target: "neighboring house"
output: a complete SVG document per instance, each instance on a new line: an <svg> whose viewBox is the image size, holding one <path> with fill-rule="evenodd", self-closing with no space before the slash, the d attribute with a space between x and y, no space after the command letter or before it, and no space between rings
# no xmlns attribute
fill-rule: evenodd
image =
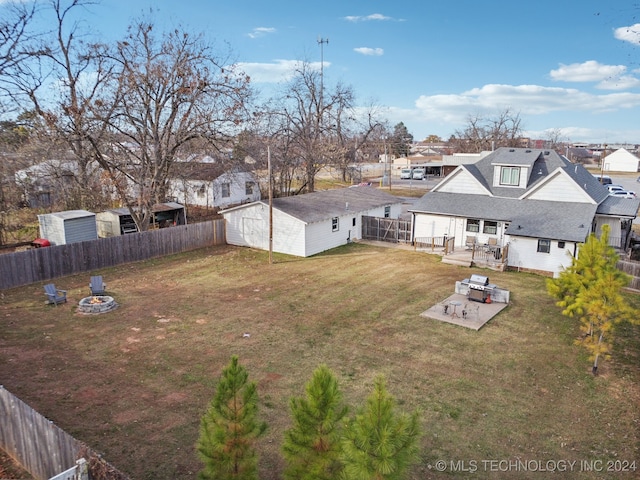
<svg viewBox="0 0 640 480"><path fill-rule="evenodd" d="M640 159L630 152L623 148L621 148L606 156L603 160L603 170L609 172L609 171L622 172L638 172L639 168Z"/></svg>
<svg viewBox="0 0 640 480"><path fill-rule="evenodd" d="M21 170L16 171L14 178L22 193L22 199L24 204L32 208L48 207L65 198L66 192L72 189L75 181L74 178L77 172L77 163L74 161L52 160L46 160L42 162Z"/></svg>
<svg viewBox="0 0 640 480"><path fill-rule="evenodd" d="M260 200L261 196L258 182L256 176L251 172L239 170L228 172L218 163L182 162L174 164L174 173L168 184L169 196L174 198L177 202L188 205L195 205L210 208L226 208L231 206Z"/></svg>
<svg viewBox="0 0 640 480"><path fill-rule="evenodd" d="M234 245L251 247L265 250L269 249L269 227L270 209L272 218L272 251L303 257L307 257L361 238L362 216L398 218L401 212L402 200L371 186L357 186L273 199L271 210L267 201L260 201L228 209L221 212L226 222L226 235L227 243Z"/></svg>
<svg viewBox="0 0 640 480"><path fill-rule="evenodd" d="M464 248L470 240L481 245L507 246L506 268L533 271L554 276L570 265L579 248L592 231L599 235L604 224L611 225L610 244L620 249L627 249L631 233L631 224L638 211L640 200L611 197L605 187L581 165L573 164L553 151L515 148L501 148L473 164L459 166L408 210L413 215L414 229L413 237L455 237L455 248Z"/></svg>

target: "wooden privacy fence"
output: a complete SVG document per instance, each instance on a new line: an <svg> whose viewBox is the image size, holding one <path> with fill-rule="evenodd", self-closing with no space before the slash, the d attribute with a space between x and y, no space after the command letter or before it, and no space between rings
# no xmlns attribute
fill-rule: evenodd
<svg viewBox="0 0 640 480"><path fill-rule="evenodd" d="M0 417L2 428L0 428L0 447L33 476L38 479L64 479L87 478L85 460L75 463L80 456L82 445L75 439L5 389L0 385Z"/></svg>
<svg viewBox="0 0 640 480"><path fill-rule="evenodd" d="M617 268L622 271L633 277L628 287L635 290L640 290L640 262L636 261L624 260L619 260L617 264Z"/></svg>
<svg viewBox="0 0 640 480"><path fill-rule="evenodd" d="M224 219L216 220L100 239L63 245L31 249L24 251L0 255L0 290L40 282L65 276L148 259L226 243Z"/></svg>
<svg viewBox="0 0 640 480"><path fill-rule="evenodd" d="M411 243L411 221L398 219L385 218L366 216L362 216L362 240L368 240L385 241L395 243Z"/></svg>

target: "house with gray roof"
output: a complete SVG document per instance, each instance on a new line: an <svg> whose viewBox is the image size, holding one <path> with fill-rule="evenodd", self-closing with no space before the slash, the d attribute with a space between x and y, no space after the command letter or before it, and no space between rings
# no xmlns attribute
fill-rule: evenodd
<svg viewBox="0 0 640 480"><path fill-rule="evenodd" d="M340 246L361 238L362 224L362 216L399 218L402 208L402 200L374 187L368 186L357 186L273 199L271 209L268 202L263 200L227 209L220 212L224 216L226 227L226 239L228 244L268 250L270 233L269 222L272 218L272 248L274 252L306 257Z"/></svg>
<svg viewBox="0 0 640 480"><path fill-rule="evenodd" d="M604 186L582 166L571 162L553 151L518 148L500 148L475 163L460 165L431 190L418 200L409 210L413 217L413 237L455 237L455 247L463 249L470 245L496 245L505 256L502 260L507 268L526 270L554 276L571 264L580 247L590 233L601 234L603 224L611 226L609 243L620 250L625 250L629 244L632 222L638 211L640 200L612 197Z"/></svg>

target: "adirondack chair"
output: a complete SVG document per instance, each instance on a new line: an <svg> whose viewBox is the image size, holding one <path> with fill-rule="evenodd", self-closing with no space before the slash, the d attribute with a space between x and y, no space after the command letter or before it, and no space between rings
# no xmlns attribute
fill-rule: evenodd
<svg viewBox="0 0 640 480"><path fill-rule="evenodd" d="M103 295L106 290L106 285L103 281L102 276L91 276L90 281L90 286L89 284L91 295Z"/></svg>
<svg viewBox="0 0 640 480"><path fill-rule="evenodd" d="M44 286L45 293L48 299L48 303L56 305L60 303L66 303L67 299L66 297L67 291L63 290L57 289L54 284L48 284Z"/></svg>

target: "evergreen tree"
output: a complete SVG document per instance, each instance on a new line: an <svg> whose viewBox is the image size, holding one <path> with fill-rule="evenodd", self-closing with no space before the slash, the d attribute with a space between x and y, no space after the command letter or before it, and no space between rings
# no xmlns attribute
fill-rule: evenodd
<svg viewBox="0 0 640 480"><path fill-rule="evenodd" d="M637 322L638 314L624 300L620 290L629 283L629 276L617 269L618 256L608 242L609 226L604 225L599 239L592 233L581 247L578 256L573 261L572 265L560 274L558 278L547 280L547 289L550 295L557 299L556 304L563 308L562 315L579 318L584 337L577 342L582 344L590 351L590 358L593 362L592 373L597 374L599 358L609 356L614 327L618 323L624 321Z"/></svg>
<svg viewBox="0 0 640 480"><path fill-rule="evenodd" d="M392 480L404 478L408 468L417 458L419 446L420 433L418 412L410 414L395 411L395 400L388 394L383 377L378 377L375 382L374 390L367 400L366 404L351 422L347 425L343 448L344 478L356 480Z"/></svg>
<svg viewBox="0 0 640 480"><path fill-rule="evenodd" d="M285 440L283 446L283 452L287 465L284 474L286 480L332 480L338 477L342 467L340 460L341 448L342 420L347 412L347 407L343 405L337 381L331 370L326 365L322 365L314 371L312 378L306 385L306 398L291 398L290 407L294 425L285 432Z"/></svg>
<svg viewBox="0 0 640 480"><path fill-rule="evenodd" d="M411 145L413 142L413 135L409 133L407 127L401 122L395 125L393 134L390 138L391 146L391 152L398 157L407 157L411 150Z"/></svg>
<svg viewBox="0 0 640 480"><path fill-rule="evenodd" d="M254 448L255 440L262 435L266 429L266 424L257 421L257 403L258 399L255 382L248 382L248 372L238 362L238 357L233 355L228 366L224 368L215 393L208 410L201 420L200 435L196 448L205 466L198 476L201 480L234 480L257 479L257 454Z"/></svg>

